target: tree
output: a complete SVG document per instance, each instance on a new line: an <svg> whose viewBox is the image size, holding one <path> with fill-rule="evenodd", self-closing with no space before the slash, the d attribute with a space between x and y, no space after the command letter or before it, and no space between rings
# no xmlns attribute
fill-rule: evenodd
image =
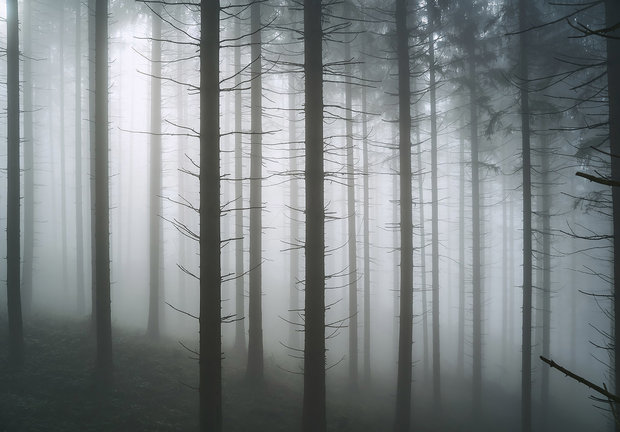
<svg viewBox="0 0 620 432"><path fill-rule="evenodd" d="M76 64L75 69L76 73L75 82L75 169L76 203L75 207L76 215L76 260L77 310L79 315L84 315L86 307L85 292L84 267L84 256L83 224L82 159L82 79L81 59L82 55L81 44L82 35L81 29L82 19L81 0L76 0L75 7L76 15L75 38L75 58Z"/></svg>
<svg viewBox="0 0 620 432"><path fill-rule="evenodd" d="M325 266L324 259L325 247L324 172L323 149L323 64L322 55L323 33L321 22L322 18L322 0L309 0L304 2L304 27L303 32L304 44L305 100L305 181L306 195L305 199L306 217L305 265L306 269L305 286L305 307L304 388L302 422L302 431L307 432L322 432L326 430L325 341Z"/></svg>
<svg viewBox="0 0 620 432"><path fill-rule="evenodd" d="M250 381L263 381L263 341L262 318L262 200L262 88L261 16L260 2L254 0L251 5L251 146L250 201L250 269L249 280L250 284L249 297L249 327L248 350L247 376Z"/></svg>
<svg viewBox="0 0 620 432"><path fill-rule="evenodd" d="M220 93L219 74L219 47L220 43L219 28L220 0L205 0L201 2L200 15L200 172L199 176L200 198L199 210L200 226L199 248L200 260L200 310L199 323L200 331L199 354L199 396L200 430L204 432L219 432L222 428L221 340L221 278L220 255L220 144L219 97Z"/></svg>
<svg viewBox="0 0 620 432"><path fill-rule="evenodd" d="M409 431L411 412L412 347L413 295L413 270L412 215L411 205L412 201L411 146L410 81L409 54L409 32L407 26L407 0L396 0L395 16L396 26L398 73L399 138L400 182L400 230L401 234L400 291L400 308L398 358L398 369L395 426L395 432Z"/></svg>
<svg viewBox="0 0 620 432"><path fill-rule="evenodd" d="M95 134L95 218L96 278L96 323L97 357L96 366L100 383L106 385L110 380L112 373L112 351L110 295L109 204L108 123L108 0L96 0L95 23Z"/></svg>
<svg viewBox="0 0 620 432"><path fill-rule="evenodd" d="M9 365L18 368L23 364L24 350L20 274L20 138L19 95L19 41L18 18L18 0L7 0L6 6L7 10L7 304L9 323Z"/></svg>
<svg viewBox="0 0 620 432"><path fill-rule="evenodd" d="M160 220L163 208L161 196L162 190L162 147L161 124L161 75L162 71L161 52L161 17L162 5L157 3L152 5L151 72L151 116L149 189L149 309L147 331L149 337L156 339L160 337L161 317L160 306L162 291L160 276L162 259L162 228Z"/></svg>
<svg viewBox="0 0 620 432"><path fill-rule="evenodd" d="M429 69L430 81L429 85L430 97L431 149L431 174L432 206L432 314L433 348L433 391L435 408L439 409L441 400L440 387L440 340L439 317L439 260L438 203L437 158L437 124L436 101L436 77L434 28L438 20L437 16L438 10L435 4L429 0L427 4L429 27Z"/></svg>
<svg viewBox="0 0 620 432"><path fill-rule="evenodd" d="M528 0L519 0L519 68L520 90L521 129L522 149L523 227L523 277L522 340L521 411L522 431L527 432L531 431L531 320L532 298L532 249L531 226L531 174L530 151L530 123L528 69L528 35L525 31L528 24L527 13L530 7Z"/></svg>
<svg viewBox="0 0 620 432"><path fill-rule="evenodd" d="M33 115L33 97L34 79L32 71L32 35L33 31L32 20L32 0L26 0L23 4L23 48L24 52L23 67L23 78L24 82L23 91L24 115L23 123L24 127L23 136L24 189L23 200L24 204L24 224L22 286L22 302L24 311L26 315L30 312L32 307L33 283L34 238L34 152Z"/></svg>

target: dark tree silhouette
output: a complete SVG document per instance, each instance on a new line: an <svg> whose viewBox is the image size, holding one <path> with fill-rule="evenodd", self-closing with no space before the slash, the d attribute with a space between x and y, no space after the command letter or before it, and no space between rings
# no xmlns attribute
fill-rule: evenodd
<svg viewBox="0 0 620 432"><path fill-rule="evenodd" d="M309 0L304 2L304 27L303 32L304 44L305 100L305 152L306 224L305 259L306 263L305 292L305 307L304 388L302 422L302 431L307 432L324 432L326 428L325 343L325 266L324 259L325 247L324 172L323 149L323 71L322 48L323 41L322 18L322 0Z"/></svg>
<svg viewBox="0 0 620 432"><path fill-rule="evenodd" d="M412 349L413 293L413 256L412 231L411 140L410 87L409 46L409 32L407 26L407 0L396 0L395 16L396 26L398 74L399 139L400 179L400 221L401 243L400 250L401 254L400 271L400 308L398 358L398 369L395 424L394 431L399 432L409 431L411 414Z"/></svg>
<svg viewBox="0 0 620 432"><path fill-rule="evenodd" d="M9 327L9 364L13 367L21 367L24 355L23 326L22 317L20 273L20 149L19 60L18 0L7 0L7 91L7 303Z"/></svg>
<svg viewBox="0 0 620 432"><path fill-rule="evenodd" d="M201 2L200 15L200 171L199 179L200 183L200 235L199 242L200 264L200 301L199 394L200 428L201 432L219 432L222 428L221 340L221 278L220 255L220 141L219 98L220 94L219 73L219 48L220 4L219 0L206 0Z"/></svg>

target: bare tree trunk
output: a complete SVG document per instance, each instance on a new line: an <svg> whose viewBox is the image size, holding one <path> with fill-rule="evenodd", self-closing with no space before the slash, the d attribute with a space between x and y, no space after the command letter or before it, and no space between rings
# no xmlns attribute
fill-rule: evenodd
<svg viewBox="0 0 620 432"><path fill-rule="evenodd" d="M521 411L522 431L527 432L531 431L531 320L532 298L532 249L531 226L531 175L530 152L530 117L529 104L527 40L528 34L524 30L528 27L526 13L529 8L527 0L519 0L519 27L521 31L519 35L519 63L520 97L522 144L523 206L523 273L522 344Z"/></svg>
<svg viewBox="0 0 620 432"><path fill-rule="evenodd" d="M431 174L432 204L432 321L433 343L433 388L434 406L436 410L441 408L440 365L440 339L439 316L439 284L438 215L437 142L436 86L435 75L434 32L431 31L429 38L429 68L430 80L429 84L430 96L431 147ZM432 30L435 24L434 19L434 14L431 3L427 2L429 18L429 24Z"/></svg>
<svg viewBox="0 0 620 432"><path fill-rule="evenodd" d="M398 71L399 123L400 195L401 262L400 309L398 363L395 427L396 432L409 431L411 414L412 347L413 301L413 270L412 220L411 151L410 78L407 18L407 0L396 0L395 19L396 23Z"/></svg>
<svg viewBox="0 0 620 432"><path fill-rule="evenodd" d="M549 358L550 354L551 283L551 204L552 196L550 192L551 181L550 176L550 155L549 140L548 136L543 133L541 136L541 155L542 159L541 163L542 185L542 206L541 210L542 224L542 238L543 242L542 253L542 289L543 299L542 308L543 312L542 321L542 354L545 358ZM549 404L549 368L543 368L542 372L541 391L541 409L545 423L543 426L548 427L546 423L548 418ZM543 130L546 129L543 124Z"/></svg>
<svg viewBox="0 0 620 432"><path fill-rule="evenodd" d="M305 150L306 220L305 253L306 258L305 299L304 395L303 400L302 427L303 432L324 432L326 428L325 340L325 269L324 258L325 246L323 132L323 69L322 54L323 32L321 25L322 13L322 0L306 0L304 4L304 47L305 97Z"/></svg>
<svg viewBox="0 0 620 432"><path fill-rule="evenodd" d="M91 268L91 328L95 333L97 308L96 297L96 243L96 160L95 156L96 150L96 128L95 124L96 120L96 10L97 0L89 0L88 5L88 55L89 77L89 149L90 171L90 204L91 210L90 214Z"/></svg>
<svg viewBox="0 0 620 432"><path fill-rule="evenodd" d="M243 251L244 247L243 230L243 170L242 133L242 91L239 87L241 86L241 48L237 45L234 49L235 86L237 89L235 92L235 145L234 155L235 159L235 197L236 201L235 218L235 266L236 270L235 291L236 322L235 325L235 351L239 356L244 356L246 352L245 315L244 276L244 258ZM239 19L235 19L235 37L241 37L241 28Z"/></svg>
<svg viewBox="0 0 620 432"><path fill-rule="evenodd" d="M162 187L162 155L161 120L161 53L161 17L162 5L156 3L151 6L153 10L152 18L151 63L151 94L150 133L149 196L149 304L147 334L150 338L159 339L161 330L160 315L161 280L160 276L162 260L162 228L160 220L163 208L161 199Z"/></svg>
<svg viewBox="0 0 620 432"><path fill-rule="evenodd" d="M108 0L96 0L96 80L95 90L96 94L95 123L96 144L95 149L95 190L96 200L95 207L96 277L96 324L97 346L97 370L100 383L105 385L111 379L112 371L112 349L110 295L109 204L108 125Z"/></svg>
<svg viewBox="0 0 620 432"><path fill-rule="evenodd" d="M606 26L611 30L607 35L607 69L609 112L609 134L611 158L611 178L617 182L620 178L620 159L616 156L620 155L620 123L610 120L620 118L620 31L617 27L617 23L620 22L620 3L613 0L605 0ZM617 341L620 334L620 187L612 187L614 245L613 249L614 257L613 261L614 265L614 298L613 302L614 324L614 338L612 342L614 349L615 393L620 391L620 345ZM620 432L620 423L615 421L615 430Z"/></svg>
<svg viewBox="0 0 620 432"><path fill-rule="evenodd" d="M82 33L81 28L82 23L81 0L76 0L75 53L76 70L75 91L75 173L76 195L76 273L77 279L76 283L77 293L77 309L78 315L83 316L86 309L84 267L83 213L82 168L82 80L81 57L82 53L81 45Z"/></svg>
<svg viewBox="0 0 620 432"><path fill-rule="evenodd" d="M481 269L481 237L480 198L478 124L478 102L475 59L476 43L475 36L472 30L468 47L469 53L470 117L470 132L472 183L472 266L473 275L472 280L473 304L473 410L475 418L479 418L481 410L481 386L482 340Z"/></svg>
<svg viewBox="0 0 620 432"><path fill-rule="evenodd" d="M260 2L252 2L251 7L251 108L251 146L250 201L250 269L249 280L250 284L249 299L249 326L247 378L252 381L263 381L263 340L262 317L262 194L262 67L260 7Z"/></svg>
<svg viewBox="0 0 620 432"><path fill-rule="evenodd" d="M290 289L289 300L289 338L288 342L290 347L297 349L300 343L297 327L294 323L298 322L299 306L299 289L298 285L299 271L299 250L296 245L299 239L299 228L297 220L299 213L299 194L296 174L299 168L297 159L299 155L296 142L297 138L296 115L296 101L294 85L294 76L292 73L288 75L288 107L289 139L290 163L289 168L292 173L290 187L290 240L291 244L289 269L290 273L289 285Z"/></svg>
<svg viewBox="0 0 620 432"><path fill-rule="evenodd" d="M464 122L461 117L459 128L459 219L459 298L458 321L458 336L457 359L457 371L460 378L464 377L464 362L465 358L464 354L465 334L465 163L465 151Z"/></svg>
<svg viewBox="0 0 620 432"><path fill-rule="evenodd" d="M345 93L345 121L347 180L347 207L348 237L347 241L348 247L348 263L349 313L349 385L355 388L358 383L358 316L357 283L357 243L355 201L355 182L353 148L353 134L352 103L351 64L347 62L344 69ZM350 42L346 41L344 58L348 60L351 56ZM344 17L350 16L349 3L344 2Z"/></svg>
<svg viewBox="0 0 620 432"><path fill-rule="evenodd" d="M370 356L371 348L370 333L371 325L370 284L371 280L370 265L370 242L369 223L370 219L369 204L369 181L368 158L368 131L367 104L367 90L365 86L362 89L362 105L361 109L363 118L362 117L363 171L363 215L364 281L364 377L366 384L370 384L371 374L371 361ZM365 66L362 66L362 81L366 81Z"/></svg>
<svg viewBox="0 0 620 432"><path fill-rule="evenodd" d="M206 0L201 3L200 70L200 239L200 321L199 392L200 432L220 432L222 428L221 340L221 278L220 255L220 161L219 120L220 116L219 103L219 52L220 4L219 0Z"/></svg>
<svg viewBox="0 0 620 432"><path fill-rule="evenodd" d="M9 363L11 367L19 368L23 365L24 350L20 274L20 148L19 85L19 41L18 18L18 0L7 0L6 6L7 10L7 304L9 331Z"/></svg>
<svg viewBox="0 0 620 432"><path fill-rule="evenodd" d="M65 12L64 5L64 0L58 5L60 17L59 30L60 35L59 50L59 112L60 116L59 120L60 136L60 165L61 187L61 231L62 259L63 285L66 293L69 285L68 274L68 250L67 245L68 241L67 218L67 183L66 160L65 125L65 91L64 78L65 74L64 57L64 45L65 23L64 16Z"/></svg>

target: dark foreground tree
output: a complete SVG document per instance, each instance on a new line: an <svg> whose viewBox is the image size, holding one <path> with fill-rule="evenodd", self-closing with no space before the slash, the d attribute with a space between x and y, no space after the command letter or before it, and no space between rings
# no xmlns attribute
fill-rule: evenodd
<svg viewBox="0 0 620 432"><path fill-rule="evenodd" d="M249 322L247 377L250 381L260 382L263 377L263 341L262 318L262 162L262 80L261 41L260 2L252 2L251 7L251 118L251 162L250 185L250 243L249 308L248 312Z"/></svg>
<svg viewBox="0 0 620 432"><path fill-rule="evenodd" d="M96 0L95 43L95 75L95 105L95 194L96 198L95 205L96 283L96 322L97 356L96 367L100 383L104 384L109 382L112 372L112 353L110 291L109 224L108 139L108 0Z"/></svg>
<svg viewBox="0 0 620 432"><path fill-rule="evenodd" d="M9 364L14 367L20 367L23 362L23 332L20 277L20 150L19 87L19 41L18 18L18 0L7 0L6 6L7 10L7 295L9 326Z"/></svg>
<svg viewBox="0 0 620 432"><path fill-rule="evenodd" d="M410 85L410 78L407 18L407 0L396 0L395 14L397 38L399 131L400 189L400 229L401 233L400 294L400 311L398 353L398 369L395 424L394 431L403 432L410 430L411 404L412 356L413 286L413 259L412 228L411 144Z"/></svg>
<svg viewBox="0 0 620 432"><path fill-rule="evenodd" d="M322 53L323 33L321 24L322 14L322 0L306 0L304 4L304 49L305 95L305 147L306 227L305 258L306 262L305 295L304 395L303 400L302 428L303 432L322 432L326 430L325 348L325 276L324 253L325 249L324 228L324 172L323 149L323 73Z"/></svg>
<svg viewBox="0 0 620 432"><path fill-rule="evenodd" d="M160 321L161 285L160 271L162 256L162 228L160 219L162 212L161 190L162 186L162 148L161 125L161 34L161 4L153 4L152 22L151 85L150 168L149 176L150 180L149 201L150 206L149 223L149 307L147 331L148 336L155 339L159 338L161 325Z"/></svg>
<svg viewBox="0 0 620 432"><path fill-rule="evenodd" d="M199 246L200 260L200 305L199 328L200 332L199 361L199 398L200 432L219 432L222 428L221 342L221 278L220 255L220 176L219 83L219 23L220 4L219 0L203 0L201 5L200 68L200 202L199 206L200 230Z"/></svg>

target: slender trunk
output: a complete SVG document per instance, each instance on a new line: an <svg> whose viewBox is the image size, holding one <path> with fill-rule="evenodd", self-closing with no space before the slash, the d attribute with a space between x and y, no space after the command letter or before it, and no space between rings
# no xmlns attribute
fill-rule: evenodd
<svg viewBox="0 0 620 432"><path fill-rule="evenodd" d="M221 338L221 278L220 255L220 183L219 98L220 94L219 79L220 4L219 0L206 0L201 5L200 70L200 211L200 318L199 395L200 428L201 432L219 432L222 428Z"/></svg>
<svg viewBox="0 0 620 432"><path fill-rule="evenodd" d="M357 288L357 246L355 200L355 180L354 169L352 104L351 65L348 61L344 69L345 93L345 134L347 177L347 207L348 237L347 241L348 249L348 264L349 312L349 385L355 388L358 382L358 311ZM344 55L347 60L351 58L350 42L346 42ZM345 2L345 17L350 16L349 3Z"/></svg>
<svg viewBox="0 0 620 432"><path fill-rule="evenodd" d="M299 214L299 196L298 185L296 174L299 168L297 159L299 155L297 148L296 105L296 99L293 81L295 76L292 73L288 75L288 88L289 94L288 98L289 148L290 153L289 168L291 173L290 194L290 237L291 247L289 259L290 278L289 283L290 290L289 301L289 346L296 349L299 347L300 342L297 326L290 323L296 323L299 319L299 289L298 285L299 271L299 250L296 245L299 243L299 229L297 218Z"/></svg>
<svg viewBox="0 0 620 432"><path fill-rule="evenodd" d="M393 351L395 354L395 363L398 362L399 316L399 291L397 288L400 283L400 252L399 229L399 178L397 174L399 170L398 162L398 158L394 158L394 173L392 177L393 182L392 187L393 194L392 195L392 214L393 220L392 224L393 236L393 285L392 289L393 295ZM392 141L396 142L397 138L394 134Z"/></svg>
<svg viewBox="0 0 620 432"><path fill-rule="evenodd" d="M76 69L75 92L75 173L76 195L76 273L77 279L76 283L77 293L77 311L79 316L83 316L86 309L84 269L83 215L82 168L82 92L81 45L82 33L81 28L82 23L81 0L76 0L75 52Z"/></svg>
<svg viewBox="0 0 620 432"><path fill-rule="evenodd" d="M459 202L459 298L458 321L458 336L457 359L457 371L460 378L464 377L464 365L465 357L464 353L465 335L465 163L465 127L463 118L461 118L459 128Z"/></svg>
<svg viewBox="0 0 620 432"><path fill-rule="evenodd" d="M306 220L305 253L306 260L304 378L304 388L302 426L303 432L324 432L326 428L325 338L325 265L324 261L325 243L323 133L323 73L322 50L323 38L321 0L306 0L304 4L304 49L305 95L305 150Z"/></svg>
<svg viewBox="0 0 620 432"><path fill-rule="evenodd" d="M370 357L371 347L370 335L371 323L370 284L370 243L369 222L370 218L369 207L369 181L368 158L368 131L367 104L367 91L366 87L362 87L362 104L361 108L362 114L363 175L363 239L364 243L363 247L364 251L364 320L364 380L369 385L371 377L371 361ZM365 66L362 69L362 80L366 81Z"/></svg>
<svg viewBox="0 0 620 432"><path fill-rule="evenodd" d="M614 0L605 0L606 25L610 29L615 29L608 33L607 44L607 69L609 112L609 132L611 159L611 177L615 180L620 179L620 159L616 156L620 155L620 123L611 120L620 118L620 31L617 27L617 23L620 22L620 3ZM614 339L612 343L614 350L615 392L620 391L620 343L616 343L620 330L620 194L620 188L612 187L612 193L614 242L613 246L614 280L613 286ZM615 422L615 430L620 432L620 422Z"/></svg>
<svg viewBox="0 0 620 432"><path fill-rule="evenodd" d="M250 284L249 307L249 326L247 378L253 381L261 381L263 377L263 340L262 317L262 178L262 77L260 3L254 1L251 5L251 56L252 60L251 71L251 146L250 203L250 269L249 280Z"/></svg>
<svg viewBox="0 0 620 432"><path fill-rule="evenodd" d="M25 0L23 4L23 48L24 52L23 67L23 92L24 114L23 124L24 128L23 135L24 190L23 197L24 214L23 241L22 299L23 311L27 316L32 310L33 282L34 240L34 196L35 192L34 179L34 145L33 122L33 99L34 79L32 71L32 0Z"/></svg>
<svg viewBox="0 0 620 432"><path fill-rule="evenodd" d="M407 19L407 0L396 0L396 11L395 15L397 38L398 77L399 121L400 199L401 258L400 269L401 273L398 366L398 375L396 401L395 432L409 431L411 413L412 348L413 294L413 258L412 229L411 144L410 79Z"/></svg>
<svg viewBox="0 0 620 432"><path fill-rule="evenodd" d="M426 381L428 379L429 359L429 340L427 304L426 251L425 211L424 194L424 171L422 159L422 144L419 123L415 128L416 137L417 157L419 208L420 220L419 224L420 228L420 264L422 304L422 328L423 350L423 376ZM417 104L414 108L413 118L418 118ZM416 83L414 80L414 86L413 91L415 94L416 88Z"/></svg>
<svg viewBox="0 0 620 432"><path fill-rule="evenodd" d="M60 116L59 120L60 136L60 165L61 187L61 233L62 257L63 285L66 292L69 285L68 274L68 258L67 245L68 241L67 218L67 202L66 204L67 186L66 157L65 128L65 91L64 78L65 74L64 57L64 35L65 31L64 18L64 0L58 5L60 17L59 30L60 35L59 50L59 112Z"/></svg>
<svg viewBox="0 0 620 432"><path fill-rule="evenodd" d="M552 197L550 191L551 182L550 175L550 152L548 140L548 136L544 134L541 137L541 143L542 159L541 163L542 181L542 193L543 201L541 210L543 219L542 224L542 235L543 245L542 250L543 258L542 269L543 273L542 282L543 303L542 304L543 313L542 332L542 354L545 358L549 358L550 354L550 329L551 307L551 218L550 214ZM542 375L541 408L545 422L548 417L549 405L549 368L546 367L542 369Z"/></svg>
<svg viewBox="0 0 620 432"><path fill-rule="evenodd" d="M477 89L475 55L476 44L475 37L472 31L469 49L470 120L470 131L472 183L472 263L473 321L473 410L475 419L479 418L481 409L481 361L482 354L481 279L481 244L480 197L479 162Z"/></svg>
<svg viewBox="0 0 620 432"><path fill-rule="evenodd" d="M236 270L235 293L236 320L235 329L235 351L239 356L244 356L246 352L245 315L244 276L244 260L243 251L244 247L243 220L243 184L242 180L243 174L242 129L242 92L240 88L241 84L241 48L237 45L234 49L235 86L237 89L235 93L235 147L234 151L235 163L235 197L236 201L235 220L235 266ZM241 37L241 28L239 19L235 19L235 37Z"/></svg>
<svg viewBox="0 0 620 432"><path fill-rule="evenodd" d="M24 350L20 276L20 143L19 92L19 41L18 18L18 0L7 0L6 6L7 10L7 303L9 334L9 363L12 367L19 368L23 365Z"/></svg>
<svg viewBox="0 0 620 432"><path fill-rule="evenodd" d="M532 250L531 227L531 175L530 152L530 123L528 77L528 33L522 30L528 27L526 13L529 8L527 0L519 0L519 28L523 31L519 35L519 58L520 98L522 145L523 228L523 286L522 327L522 364L521 389L522 431L527 432L531 431L531 320L532 298Z"/></svg>
<svg viewBox="0 0 620 432"><path fill-rule="evenodd" d="M508 324L508 308L513 306L508 303L508 261L507 257L508 245L508 224L507 197L506 175L502 174L502 227L502 273L501 273L502 289L502 364L507 365Z"/></svg>
<svg viewBox="0 0 620 432"><path fill-rule="evenodd" d="M89 112L88 116L89 120L89 146L90 182L90 205L91 209L90 216L91 282L91 330L95 330L97 308L96 297L96 232L96 163L95 155L96 149L96 129L95 125L96 117L96 12L97 0L89 0L88 5L88 55L89 77Z"/></svg>
<svg viewBox="0 0 620 432"><path fill-rule="evenodd" d="M177 165L179 168L177 178L178 186L178 196L185 197L186 190L185 183L185 174L181 168L185 160L185 153L187 150L187 137L181 133L177 139ZM186 124L186 107L185 88L179 84L177 96L177 120L180 125ZM178 281L179 303L181 308L186 308L186 274L182 271L178 271ZM186 259L186 234L179 232L178 239L178 263L185 265ZM178 216L180 221L187 220L186 206L180 205L178 208ZM182 82L184 74L182 62L178 62L176 71L177 75L177 81ZM177 44L177 58L183 58L183 45ZM183 20L183 14L179 17Z"/></svg>
<svg viewBox="0 0 620 432"><path fill-rule="evenodd" d="M149 306L147 330L147 335L154 339L159 339L161 328L160 317L161 287L160 272L162 261L162 228L160 220L163 208L161 199L162 187L162 155L161 120L161 41L161 16L162 6L156 3L151 6L153 10L152 18L151 65L151 92L150 133L149 208Z"/></svg>
<svg viewBox="0 0 620 432"><path fill-rule="evenodd" d="M112 374L112 349L111 326L110 290L109 193L108 134L108 0L97 0L96 9L96 85L95 132L96 136L95 155L96 171L95 182L95 237L97 278L96 279L96 324L97 346L97 369L100 381L104 385L109 382Z"/></svg>
<svg viewBox="0 0 620 432"><path fill-rule="evenodd" d="M431 147L431 174L432 204L432 323L433 345L433 387L434 405L435 409L440 409L441 400L440 385L440 339L439 316L439 262L438 239L439 235L438 228L438 185L437 172L438 168L437 163L437 125L436 102L435 66L434 43L434 34L432 31L429 37L429 68L430 80L429 84L430 96ZM434 26L432 15L431 4L428 3L430 26Z"/></svg>

